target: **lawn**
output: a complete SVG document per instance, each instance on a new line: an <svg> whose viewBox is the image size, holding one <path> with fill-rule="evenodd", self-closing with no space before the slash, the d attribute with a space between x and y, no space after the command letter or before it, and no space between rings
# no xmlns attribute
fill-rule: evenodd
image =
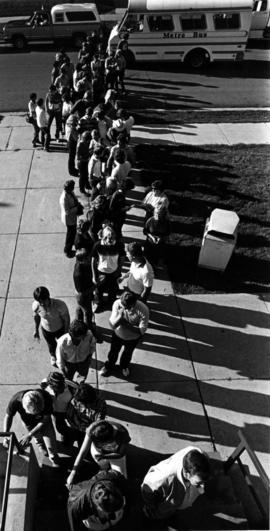
<svg viewBox="0 0 270 531"><path fill-rule="evenodd" d="M268 146L253 146L239 145L231 147L223 146L205 146L201 147L189 146L166 146L140 145L137 149L137 158L141 181L144 186L148 186L155 179L161 179L170 198L170 216L172 223L172 232L166 255L166 262L176 293L243 292L262 292L270 290L270 273L269 248L270 244L269 193L270 150ZM234 211L239 215L240 219L236 249L224 274L196 267L206 219L216 207Z"/></svg>

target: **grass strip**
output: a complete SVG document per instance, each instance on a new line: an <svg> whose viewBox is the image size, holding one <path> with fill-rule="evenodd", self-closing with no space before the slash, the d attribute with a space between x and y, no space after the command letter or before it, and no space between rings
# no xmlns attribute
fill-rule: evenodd
<svg viewBox="0 0 270 531"><path fill-rule="evenodd" d="M160 146L145 144L137 147L137 160L142 184L147 187L154 179L161 179L170 198L170 215L172 222L172 232L165 257L171 279L177 293L190 294L195 293L258 292L269 291L270 275L269 246L270 246L269 189L270 152L268 146L253 146L239 145L230 147L224 146ZM215 208L233 210L239 215L240 219L236 249L224 274L198 268L198 258L206 220Z"/></svg>

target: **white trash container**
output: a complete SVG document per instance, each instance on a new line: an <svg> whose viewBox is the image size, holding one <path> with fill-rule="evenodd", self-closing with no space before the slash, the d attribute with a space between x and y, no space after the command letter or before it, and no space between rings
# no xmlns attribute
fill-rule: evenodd
<svg viewBox="0 0 270 531"><path fill-rule="evenodd" d="M223 272L225 270L230 259L236 244L238 224L239 224L239 216L233 211L218 209L214 209L209 219L207 219L204 232L199 258L198 266Z"/></svg>

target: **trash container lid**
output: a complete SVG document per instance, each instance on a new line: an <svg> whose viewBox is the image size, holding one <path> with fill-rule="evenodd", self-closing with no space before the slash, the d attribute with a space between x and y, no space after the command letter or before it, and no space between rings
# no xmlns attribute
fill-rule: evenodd
<svg viewBox="0 0 270 531"><path fill-rule="evenodd" d="M210 216L208 228L207 233L213 231L229 235L233 235L236 229L239 222L239 218L237 214L233 211L226 210L220 209L214 209Z"/></svg>

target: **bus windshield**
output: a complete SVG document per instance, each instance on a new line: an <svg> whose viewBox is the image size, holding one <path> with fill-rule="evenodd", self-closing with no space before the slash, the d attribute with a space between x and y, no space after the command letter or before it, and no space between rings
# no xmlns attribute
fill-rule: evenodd
<svg viewBox="0 0 270 531"><path fill-rule="evenodd" d="M119 26L119 29L124 30L130 32L139 31L140 29L140 23L136 14L130 14L127 12L124 16Z"/></svg>

